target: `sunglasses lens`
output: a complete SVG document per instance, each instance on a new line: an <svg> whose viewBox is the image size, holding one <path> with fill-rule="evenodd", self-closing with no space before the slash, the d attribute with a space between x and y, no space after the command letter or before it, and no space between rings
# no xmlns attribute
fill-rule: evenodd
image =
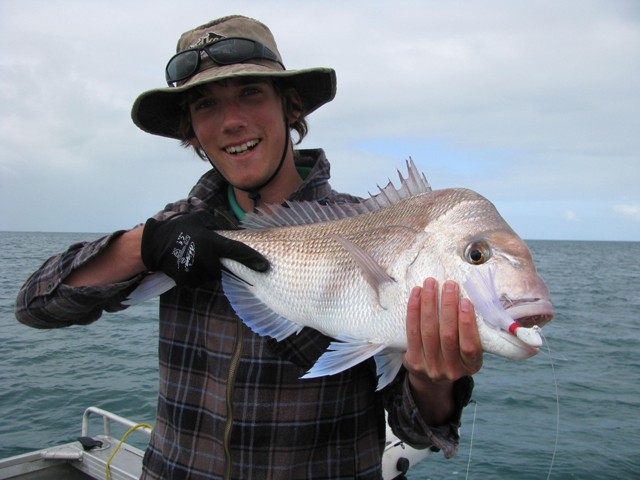
<svg viewBox="0 0 640 480"><path fill-rule="evenodd" d="M213 44L205 48L210 57L218 64L226 65L241 62L249 59L254 56L254 42L244 39L227 39Z"/></svg>
<svg viewBox="0 0 640 480"><path fill-rule="evenodd" d="M166 76L167 82L176 82L186 78L193 74L197 70L199 63L199 52L192 50L190 51L182 52L173 57L169 62L166 68Z"/></svg>

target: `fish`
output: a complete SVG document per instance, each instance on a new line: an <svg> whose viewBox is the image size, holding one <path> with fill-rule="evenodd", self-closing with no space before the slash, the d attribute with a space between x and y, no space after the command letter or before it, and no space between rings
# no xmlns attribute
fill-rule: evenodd
<svg viewBox="0 0 640 480"><path fill-rule="evenodd" d="M303 378L311 378L338 373L373 357L376 364L379 390L390 384L400 369L407 346L406 327L406 306L411 290L431 276L441 284L446 280L458 281L461 296L466 296L473 302L483 351L520 361L537 354L542 343L539 330L554 317L549 289L538 273L527 245L511 228L490 201L475 191L464 188L433 189L409 158L406 177L399 172L400 187L391 182L359 203L286 202L281 205L271 205L245 217L242 230L218 231L221 235L243 243L262 253L271 262L268 272L257 272L233 260L221 258L223 291L238 316L257 334L281 341L309 326L334 340ZM162 273L154 273L128 299L132 305L173 287L174 281Z"/></svg>

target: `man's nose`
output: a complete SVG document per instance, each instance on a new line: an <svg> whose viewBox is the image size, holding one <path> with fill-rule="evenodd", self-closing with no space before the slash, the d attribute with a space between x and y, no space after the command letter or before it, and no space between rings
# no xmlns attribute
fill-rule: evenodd
<svg viewBox="0 0 640 480"><path fill-rule="evenodd" d="M241 107L235 102L229 101L231 102L225 102L222 113L223 115L223 121L222 125L224 130L235 130L246 126L246 117Z"/></svg>

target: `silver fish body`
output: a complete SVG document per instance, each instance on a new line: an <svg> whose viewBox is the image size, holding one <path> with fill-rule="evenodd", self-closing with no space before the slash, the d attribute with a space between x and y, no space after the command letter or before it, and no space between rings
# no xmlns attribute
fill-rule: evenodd
<svg viewBox="0 0 640 480"><path fill-rule="evenodd" d="M228 272L223 275L224 290L239 316L257 333L281 340L308 326L337 339L307 376L333 375L374 355L380 377L378 389L388 384L400 368L407 343L405 325L407 299L412 288L432 276L442 282L450 278L462 285L462 295L470 295L474 305L481 302L478 291L489 300L484 308L475 309L484 351L515 359L529 358L539 350L523 342L487 317L502 315L526 328L546 324L553 316L548 289L537 272L528 248L487 199L470 190L458 188L432 191L410 163L408 179L402 179L402 188L397 189L390 184L360 206L323 206L311 203L276 207L270 217L253 217L247 230L219 232L225 236L244 243L264 254L272 266L267 273L258 273L232 260L221 259ZM464 287L474 278L479 280L474 289Z"/></svg>

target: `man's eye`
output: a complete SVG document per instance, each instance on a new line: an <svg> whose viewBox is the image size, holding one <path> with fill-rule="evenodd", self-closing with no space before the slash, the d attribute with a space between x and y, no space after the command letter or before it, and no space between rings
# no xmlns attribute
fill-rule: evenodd
<svg viewBox="0 0 640 480"><path fill-rule="evenodd" d="M192 109L195 110L200 110L208 108L210 108L215 103L210 99L202 99L198 100L192 104Z"/></svg>
<svg viewBox="0 0 640 480"><path fill-rule="evenodd" d="M244 96L250 96L255 95L261 93L261 90L257 87L248 87L244 89L243 89L241 93Z"/></svg>

